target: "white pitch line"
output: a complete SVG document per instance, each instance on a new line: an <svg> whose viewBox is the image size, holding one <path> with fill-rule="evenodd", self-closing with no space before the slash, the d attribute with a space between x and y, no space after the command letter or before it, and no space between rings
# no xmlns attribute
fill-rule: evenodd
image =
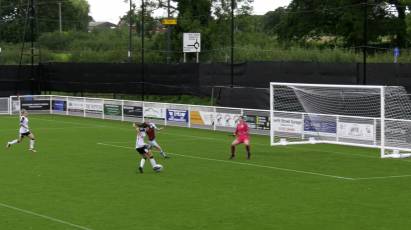
<svg viewBox="0 0 411 230"><path fill-rule="evenodd" d="M321 150L314 150L317 152L327 153L334 154L343 155L347 155L359 157L375 159L380 159L379 157L375 157L366 155L356 154L352 154L344 152L333 151ZM226 141L219 139L211 137L193 136L181 134L167 133L162 133L162 135L180 136L183 137L195 139L211 140L216 141L222 141L226 142ZM290 146L286 146L286 148L288 148L302 151L306 150L306 148L302 148ZM265 144L257 143L252 143L252 145L265 146L265 147L269 146L269 143Z"/></svg>
<svg viewBox="0 0 411 230"><path fill-rule="evenodd" d="M97 124L89 125L84 125L83 123L75 122L64 121L49 119L33 117L29 119L31 119L45 121L58 123L69 124L76 125L80 125L86 127L99 127L106 128L109 126L101 125L95 125Z"/></svg>
<svg viewBox="0 0 411 230"><path fill-rule="evenodd" d="M204 160L218 162L229 163L233 164L251 166L255 167L272 169L282 171L292 172L296 173L313 175L332 178L337 179L350 180L354 180L354 178L338 176L334 175L325 174L307 171L297 170L285 168L270 166L255 164L249 163L245 163L233 161L224 160L209 158L179 154L167 152L168 154L173 155L179 156L187 158ZM112 147L128 149L135 149L131 147L101 143L96 143L99 145L107 146Z"/></svg>
<svg viewBox="0 0 411 230"><path fill-rule="evenodd" d="M105 128L103 127L99 127L87 126L89 127L83 126L85 127L68 127L52 128L40 128L30 129L31 131L35 130L34 131L40 130L42 131L55 130L59 130L76 129L82 129L99 128ZM0 133L14 132L18 133L18 129L2 129L1 131L0 129Z"/></svg>
<svg viewBox="0 0 411 230"><path fill-rule="evenodd" d="M381 159L380 157L376 156L372 156L361 154L353 154L346 152L333 151L321 150L317 149L316 152L329 153L327 154L342 155L351 156L363 158L376 159ZM160 133L163 135L177 136L195 139L210 140L222 142L226 142L227 141L217 138L210 137L196 136L186 135L182 134L168 133ZM38 118L34 118L34 119L47 121L61 123L83 125L83 124L79 122L75 122L61 121L53 119ZM101 125L96 125L90 125L90 127L96 127L114 129L123 129L125 130L127 128L120 127L116 127ZM302 148L290 146L285 147L288 148L297 150L302 151L306 151L306 148ZM265 146L265 147L269 146L269 145L268 141L267 144L257 143L253 142L253 145L261 146ZM399 162L411 163L411 161L403 159L404 160L396 161ZM115 142L110 142L113 143Z"/></svg>
<svg viewBox="0 0 411 230"><path fill-rule="evenodd" d="M168 153L168 154L185 157L188 158L206 160L219 162L232 163L236 164L252 166L257 167L274 169L284 171L288 171L292 172L308 174L336 178L340 179L356 181L359 180L374 180L381 179L400 178L411 177L411 173L410 175L400 175L386 176L370 177L356 178L344 177L332 175L317 173L308 171L304 171L291 169L277 167L246 163L229 161L225 160L216 159L208 158L193 156L189 156L180 154L172 153ZM115 145L103 143L98 143L96 144L102 145L120 148L129 149L135 149L131 147L130 147ZM131 142L126 142L122 141L124 142L106 142L109 143L129 143Z"/></svg>
<svg viewBox="0 0 411 230"><path fill-rule="evenodd" d="M354 179L357 180L372 180L383 179L398 178L402 178L411 177L411 175L396 175L392 176L386 176L372 177L356 178Z"/></svg>
<svg viewBox="0 0 411 230"><path fill-rule="evenodd" d="M111 142L106 142L104 143L111 144L127 144L125 143L130 144L134 143L133 142L129 141L114 141L116 142L109 141ZM100 144L104 144L102 143L97 143Z"/></svg>
<svg viewBox="0 0 411 230"><path fill-rule="evenodd" d="M217 138L209 137L197 136L193 136L181 134L169 133L161 133L161 135L176 136L188 138L196 140L206 140L222 142L227 142L227 141ZM351 154L346 152L330 151L324 150L320 150L316 149L315 152L319 152L337 155L342 155L353 156L362 158L379 159L381 159L379 157L375 157L366 155L356 154ZM288 148L301 151L306 151L307 149L306 148L302 148L290 146L285 147ZM254 145L267 147L270 145L268 144L256 143L254 142L251 144ZM109 142L106 143L129 143L127 142L113 142Z"/></svg>
<svg viewBox="0 0 411 230"><path fill-rule="evenodd" d="M334 154L343 155L347 155L366 158L376 159L380 159L379 157L375 157L366 155L358 154L352 154L345 152L332 151L322 150L315 150L316 152L320 152ZM216 138L211 137L193 136L181 134L165 133L161 133L164 135L178 136L190 138L194 139L198 139L218 141L222 142L223 140ZM383 179L394 178L411 177L411 175L399 175L397 176L386 176L376 177L354 178L348 178L348 180L368 180ZM34 118L34 119L54 122L59 123L74 124L79 125L83 125L82 123L76 122L59 121L59 120L39 118ZM89 125L89 127L110 128L114 128L110 126L99 125ZM287 146L287 148L303 151L305 150L302 148L295 147L291 146ZM268 144L256 143L253 144L255 145L264 146L268 146ZM411 161L407 160L402 160L397 162L403 162L410 163ZM109 143L130 143L128 142L106 142ZM243 163L237 162L225 161L225 162L242 164ZM121 148L129 148L127 147L121 146ZM108 144L98 143L103 145L107 145ZM118 129L126 129L124 128L115 128ZM207 159L210 160L218 160L216 159ZM85 126L84 128L89 128ZM183 156L186 157L190 157L188 156ZM173 155L177 155L179 154L175 154ZM115 146L118 147L120 146ZM266 166L261 166L264 167Z"/></svg>
<svg viewBox="0 0 411 230"><path fill-rule="evenodd" d="M78 229L87 230L92 230L92 229L82 226L65 221L52 217L45 215L44 215L27 210L15 207L7 204L1 203L0 202L0 206L3 207L17 211L27 214L39 217L45 219L55 222L67 225Z"/></svg>

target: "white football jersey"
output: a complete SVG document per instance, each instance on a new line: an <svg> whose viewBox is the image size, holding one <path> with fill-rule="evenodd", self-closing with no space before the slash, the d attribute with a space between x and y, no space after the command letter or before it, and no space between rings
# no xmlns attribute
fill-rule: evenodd
<svg viewBox="0 0 411 230"><path fill-rule="evenodd" d="M146 135L146 133L144 129L140 129L139 133L137 134L136 143L136 148L144 147L146 144L145 145L144 139Z"/></svg>
<svg viewBox="0 0 411 230"><path fill-rule="evenodd" d="M20 119L20 127L19 132L21 133L25 133L29 132L29 121L27 117L23 116L21 116Z"/></svg>
<svg viewBox="0 0 411 230"><path fill-rule="evenodd" d="M150 122L149 125L149 127L153 129L157 129L157 127L154 123Z"/></svg>

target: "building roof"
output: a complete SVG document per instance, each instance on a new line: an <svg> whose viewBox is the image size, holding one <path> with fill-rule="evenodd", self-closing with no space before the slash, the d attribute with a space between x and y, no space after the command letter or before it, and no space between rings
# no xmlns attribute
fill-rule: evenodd
<svg viewBox="0 0 411 230"><path fill-rule="evenodd" d="M117 26L117 25L110 22L103 21L101 22L97 22L91 21L93 22L89 22L89 27L94 28L98 27L101 28L116 28Z"/></svg>

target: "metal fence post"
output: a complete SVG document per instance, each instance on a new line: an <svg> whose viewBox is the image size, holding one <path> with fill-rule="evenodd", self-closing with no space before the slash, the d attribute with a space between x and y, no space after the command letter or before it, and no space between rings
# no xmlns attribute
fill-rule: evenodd
<svg viewBox="0 0 411 230"><path fill-rule="evenodd" d="M103 99L102 102L102 118L104 121L105 117L105 105L104 107L105 103L105 99Z"/></svg>
<svg viewBox="0 0 411 230"><path fill-rule="evenodd" d="M86 117L86 99L87 98L83 97L83 116Z"/></svg>
<svg viewBox="0 0 411 230"><path fill-rule="evenodd" d="M145 122L145 103L143 100L142 105L142 122Z"/></svg>
<svg viewBox="0 0 411 230"><path fill-rule="evenodd" d="M53 114L53 108L52 104L53 106L52 101L52 97L50 94L49 98L50 97L49 99L50 103L50 114Z"/></svg>
<svg viewBox="0 0 411 230"><path fill-rule="evenodd" d="M212 120L213 124L213 130L216 131L216 107L214 107L213 110L214 110L213 113L213 122Z"/></svg>
<svg viewBox="0 0 411 230"><path fill-rule="evenodd" d="M188 113L187 115L188 117L188 126L187 124L188 128L191 128L191 106L188 106L188 111L187 109Z"/></svg>
<svg viewBox="0 0 411 230"><path fill-rule="evenodd" d="M67 95L66 100L66 114L68 117L69 113L69 98Z"/></svg>
<svg viewBox="0 0 411 230"><path fill-rule="evenodd" d="M166 104L161 104L164 106L163 110L164 108L163 112L164 120L164 125L167 126L167 108Z"/></svg>
<svg viewBox="0 0 411 230"><path fill-rule="evenodd" d="M124 121L124 100L122 100L121 103L121 120Z"/></svg>

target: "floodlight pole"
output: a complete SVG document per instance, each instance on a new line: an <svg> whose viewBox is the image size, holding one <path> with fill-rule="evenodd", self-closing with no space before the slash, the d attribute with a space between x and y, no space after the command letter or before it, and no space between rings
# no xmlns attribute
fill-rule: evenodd
<svg viewBox="0 0 411 230"><path fill-rule="evenodd" d="M364 0L364 4L363 2L364 7L364 11L363 20L364 23L363 28L364 26L363 33L364 33L363 36L364 41L363 42L363 83L364 85L367 84L367 55L368 37L368 0Z"/></svg>
<svg viewBox="0 0 411 230"><path fill-rule="evenodd" d="M59 32L62 33L62 2L58 2L59 12Z"/></svg>
<svg viewBox="0 0 411 230"><path fill-rule="evenodd" d="M133 14L132 7L132 0L129 0L129 5L130 3L129 8L129 39L128 43L129 41L128 47L129 45L128 54L128 59L129 63L132 63L132 18Z"/></svg>
<svg viewBox="0 0 411 230"><path fill-rule="evenodd" d="M31 51L31 65L33 68L34 64L34 39L35 41L34 35L34 31L35 15L35 11L34 0L31 0L30 3L30 33Z"/></svg>
<svg viewBox="0 0 411 230"><path fill-rule="evenodd" d="M168 65L169 64L171 59L170 55L171 45L171 31L172 27L169 25L167 25L167 60L166 60ZM171 8L170 1L171 0L168 0L168 5L167 9L168 19L171 17L171 13L170 6Z"/></svg>
<svg viewBox="0 0 411 230"><path fill-rule="evenodd" d="M33 83L35 79L34 58L35 54L34 50L35 44L34 46L35 36L34 30L35 22L35 5L34 0L30 0L30 11L29 15L30 25L30 33L31 51L31 56L30 75L31 78L30 81L31 94L35 94L34 91L33 86L34 88Z"/></svg>
<svg viewBox="0 0 411 230"><path fill-rule="evenodd" d="M144 58L145 53L144 46L145 46L144 41L145 36L144 31L145 17L145 0L142 0L141 9L142 13L141 24L141 69L142 81L141 85L142 95L142 101L144 101L145 95L145 56Z"/></svg>
<svg viewBox="0 0 411 230"><path fill-rule="evenodd" d="M231 63L230 67L231 67L230 71L231 77L231 88L235 87L234 86L234 14L235 0L231 0Z"/></svg>

